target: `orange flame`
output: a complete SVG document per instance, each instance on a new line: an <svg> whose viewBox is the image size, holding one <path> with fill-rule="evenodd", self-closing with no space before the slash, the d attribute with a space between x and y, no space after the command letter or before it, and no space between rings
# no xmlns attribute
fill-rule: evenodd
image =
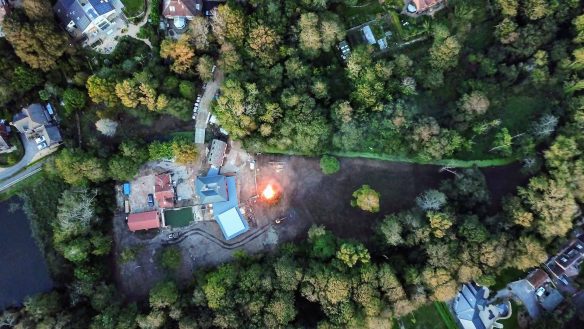
<svg viewBox="0 0 584 329"><path fill-rule="evenodd" d="M264 190L263 189L262 195L265 199L269 200L275 197L276 193L274 189L271 184L268 184Z"/></svg>

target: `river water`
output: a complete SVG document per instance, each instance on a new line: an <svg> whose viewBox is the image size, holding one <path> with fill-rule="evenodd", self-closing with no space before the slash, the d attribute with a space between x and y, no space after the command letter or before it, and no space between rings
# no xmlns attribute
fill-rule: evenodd
<svg viewBox="0 0 584 329"><path fill-rule="evenodd" d="M0 202L0 311L9 306L21 304L27 296L51 290L53 284L48 271L46 263L40 251L31 234L30 221L22 209L22 203L18 198L14 197L6 201Z"/></svg>

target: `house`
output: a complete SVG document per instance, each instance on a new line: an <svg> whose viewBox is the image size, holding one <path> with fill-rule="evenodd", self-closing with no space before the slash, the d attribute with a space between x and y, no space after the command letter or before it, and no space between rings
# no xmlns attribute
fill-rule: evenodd
<svg viewBox="0 0 584 329"><path fill-rule="evenodd" d="M565 283L568 278L576 276L579 274L579 269L580 265L584 260L584 233L573 240L555 256L546 262L546 266L554 279L561 281Z"/></svg>
<svg viewBox="0 0 584 329"><path fill-rule="evenodd" d="M410 16L415 17L422 15L432 15L436 12L442 9L446 6L447 0L410 0L406 2L403 12L404 13Z"/></svg>
<svg viewBox="0 0 584 329"><path fill-rule="evenodd" d="M239 208L239 204L237 194L236 178L231 176L217 175L217 169L212 168L205 177L198 177L195 185L196 193L200 196L201 203L210 205L215 220L218 224L226 240L232 239L244 233L249 230L249 226L243 217Z"/></svg>
<svg viewBox="0 0 584 329"><path fill-rule="evenodd" d="M166 19L173 20L173 24L177 29L181 29L185 28L188 20L192 20L195 16L202 15L203 11L203 0L163 0L162 7L162 14Z"/></svg>
<svg viewBox="0 0 584 329"><path fill-rule="evenodd" d="M540 304L543 308L545 310L549 312L552 312L563 302L564 298L558 290L548 287L543 294L539 299Z"/></svg>
<svg viewBox="0 0 584 329"><path fill-rule="evenodd" d="M87 39L92 43L103 39L114 34L125 25L125 17L122 11L124 7L120 0L58 0L53 8L59 19L63 28L76 40Z"/></svg>
<svg viewBox="0 0 584 329"><path fill-rule="evenodd" d="M227 144L224 142L220 140L214 139L211 144L210 150L208 154L207 159L210 165L216 167L221 167L223 164L224 159L227 148Z"/></svg>
<svg viewBox="0 0 584 329"><path fill-rule="evenodd" d="M527 277L527 281L531 287L535 290L536 290L541 287L545 284L549 282L550 282L550 278L548 274L543 270L539 268L529 273Z"/></svg>
<svg viewBox="0 0 584 329"><path fill-rule="evenodd" d="M133 232L143 230L153 229L161 227L160 219L159 215L157 211L150 211L148 212L129 214L127 218L127 222L129 230Z"/></svg>
<svg viewBox="0 0 584 329"><path fill-rule="evenodd" d="M155 177L155 191L154 196L160 208L174 208L175 193L170 174L166 173L164 174L160 174Z"/></svg>
<svg viewBox="0 0 584 329"><path fill-rule="evenodd" d="M41 104L36 103L22 109L22 111L14 116L12 124L20 133L24 134L27 139L35 142L39 150L54 148L58 147L62 142L62 138L59 129L53 121L51 116Z"/></svg>
<svg viewBox="0 0 584 329"><path fill-rule="evenodd" d="M4 19L6 15L10 12L10 9L9 4L7 0L0 0L0 37L4 37L5 35L2 28Z"/></svg>
<svg viewBox="0 0 584 329"><path fill-rule="evenodd" d="M10 127L6 125L3 121L0 121L0 153L7 153L11 152L15 150L15 147L12 146L9 141Z"/></svg>
<svg viewBox="0 0 584 329"><path fill-rule="evenodd" d="M512 312L510 302L497 305L489 304L487 299L489 294L489 289L485 287L480 287L473 283L465 283L453 303L453 307L454 313L460 325L464 329L480 329L503 328L496 320L509 318Z"/></svg>

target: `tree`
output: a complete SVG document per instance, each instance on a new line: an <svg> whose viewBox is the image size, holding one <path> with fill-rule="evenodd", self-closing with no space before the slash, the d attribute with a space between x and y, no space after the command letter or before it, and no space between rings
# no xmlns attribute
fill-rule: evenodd
<svg viewBox="0 0 584 329"><path fill-rule="evenodd" d="M542 18L549 14L552 11L548 7L548 2L545 0L525 0L522 6L523 11L525 16L531 20L537 20Z"/></svg>
<svg viewBox="0 0 584 329"><path fill-rule="evenodd" d="M429 221L433 233L435 237L440 238L445 237L448 230L454 223L454 219L450 214L442 212L431 211L427 213L427 217Z"/></svg>
<svg viewBox="0 0 584 329"><path fill-rule="evenodd" d="M182 80L184 81L180 81L179 86L178 85L180 95L184 98L190 100L192 100L196 98L197 91L194 83L190 81Z"/></svg>
<svg viewBox="0 0 584 329"><path fill-rule="evenodd" d="M257 25L251 29L249 33L248 44L251 55L259 60L259 62L266 66L271 66L278 60L278 49L281 39L277 32L272 28L262 25Z"/></svg>
<svg viewBox="0 0 584 329"><path fill-rule="evenodd" d="M22 2L23 8L28 18L33 21L52 20L53 18L51 3L47 0L27 0Z"/></svg>
<svg viewBox="0 0 584 329"><path fill-rule="evenodd" d="M176 285L173 281L163 281L155 285L150 292L149 299L150 306L155 309L159 309L166 308L170 307L178 301L179 295L178 289Z"/></svg>
<svg viewBox="0 0 584 329"><path fill-rule="evenodd" d="M197 160L198 156L198 147L194 142L187 139L179 138L175 138L172 143L172 151L175 161L180 164L187 164L192 163Z"/></svg>
<svg viewBox="0 0 584 329"><path fill-rule="evenodd" d="M474 120L474 119L483 115L486 113L490 105L489 101L485 94L479 91L473 91L472 93L466 94L459 100L458 105L458 111L455 115L455 120L461 122L468 122Z"/></svg>
<svg viewBox="0 0 584 329"><path fill-rule="evenodd" d="M512 197L507 199L506 199L503 205L503 209L508 218L513 224L528 228L532 226L534 219L534 214L526 210L521 201L521 198L517 197Z"/></svg>
<svg viewBox="0 0 584 329"><path fill-rule="evenodd" d="M340 163L335 157L327 155L323 155L320 161L320 167L322 171L325 175L330 175L336 173L340 170Z"/></svg>
<svg viewBox="0 0 584 329"><path fill-rule="evenodd" d="M195 16L189 23L188 31L190 38L194 45L197 50L206 50L209 45L209 21L206 17L200 16Z"/></svg>
<svg viewBox="0 0 584 329"><path fill-rule="evenodd" d="M175 271L179 269L181 265L182 261L182 257L180 249L176 247L170 246L172 247L167 247L163 249L161 257L161 265L168 270Z"/></svg>
<svg viewBox="0 0 584 329"><path fill-rule="evenodd" d="M46 72L56 67L59 59L65 51L67 47L68 40L64 32L58 30L53 21L45 19L29 21L17 13L12 15L8 15L3 22L3 29L7 39L13 47L16 54L21 60L29 65L33 68ZM36 15L37 11L33 14L31 8L31 14Z"/></svg>
<svg viewBox="0 0 584 329"><path fill-rule="evenodd" d="M462 48L457 38L452 36L446 38L443 42L434 42L434 44L430 50L430 63L433 68L440 70L446 70L452 68L456 66L458 62L458 58L461 48Z"/></svg>
<svg viewBox="0 0 584 329"><path fill-rule="evenodd" d="M195 61L195 52L189 43L188 36L183 36L176 41L172 39L167 39L163 40L160 46L160 57L172 60L171 70L179 74L184 74L189 72Z"/></svg>
<svg viewBox="0 0 584 329"><path fill-rule="evenodd" d="M501 11L501 13L505 16L515 17L518 13L518 6L519 2L518 1L508 0L497 0L496 2Z"/></svg>
<svg viewBox="0 0 584 329"><path fill-rule="evenodd" d="M35 320L38 321L48 318L54 315L61 310L61 300L59 294L56 292L49 292L51 293L40 294L32 297L28 297L24 302L24 307L27 314Z"/></svg>
<svg viewBox="0 0 584 329"><path fill-rule="evenodd" d="M108 80L95 75L91 75L87 80L86 85L87 90L90 97L93 102L97 104L102 103L109 107L115 107L119 102L118 98L116 95L116 84Z"/></svg>
<svg viewBox="0 0 584 329"><path fill-rule="evenodd" d="M332 114L333 118L337 124L346 124L352 121L353 117L352 117L354 111L349 101L337 101L332 107Z"/></svg>
<svg viewBox="0 0 584 329"><path fill-rule="evenodd" d="M115 84L115 94L120 100L123 105L128 108L134 108L138 106L140 102L140 98L139 94L138 85L136 81L131 79L127 79Z"/></svg>
<svg viewBox="0 0 584 329"><path fill-rule="evenodd" d="M318 225L312 225L308 232L308 242L312 245L311 252L311 256L318 259L328 259L334 256L336 251L336 240L334 236L322 226Z"/></svg>
<svg viewBox="0 0 584 329"><path fill-rule="evenodd" d="M62 97L63 105L65 112L66 117L70 115L76 111L81 110L85 107L86 103L86 93L78 89L72 88L67 88L64 92Z"/></svg>
<svg viewBox="0 0 584 329"><path fill-rule="evenodd" d="M390 246L397 246L403 244L404 240L402 236L403 227L399 220L398 216L394 215L389 215L384 218L379 227L379 231L385 243Z"/></svg>
<svg viewBox="0 0 584 329"><path fill-rule="evenodd" d="M95 158L81 151L66 149L64 149L56 156L54 164L56 171L63 179L66 183L73 185L86 185L89 181L96 182L102 182L105 178L105 167L103 162L101 159Z"/></svg>
<svg viewBox="0 0 584 329"><path fill-rule="evenodd" d="M510 265L520 270L526 270L539 265L547 260L548 256L540 242L535 237L529 236L522 236L517 239L513 245L512 254L510 258Z"/></svg>
<svg viewBox="0 0 584 329"><path fill-rule="evenodd" d="M336 257L344 263L349 267L354 267L359 261L363 264L367 264L370 260L370 256L368 251L363 244L359 243L342 243L340 248L337 252Z"/></svg>
<svg viewBox="0 0 584 329"><path fill-rule="evenodd" d="M318 16L314 13L303 13L300 18L298 25L300 32L299 37L300 47L305 54L310 57L316 57L319 53L322 46L320 32L318 29L318 24L319 20Z"/></svg>
<svg viewBox="0 0 584 329"><path fill-rule="evenodd" d="M475 168L465 169L458 173L453 180L443 181L440 190L446 194L450 202L455 204L457 209L463 209L477 211L480 206L489 204L490 200L490 195L484 175L479 169Z"/></svg>
<svg viewBox="0 0 584 329"><path fill-rule="evenodd" d="M421 209L425 211L434 210L439 210L446 204L447 200L445 194L439 191L431 189L426 191L419 195L416 199L416 203Z"/></svg>
<svg viewBox="0 0 584 329"><path fill-rule="evenodd" d="M90 232L92 224L96 222L95 209L94 210L97 192L86 189L80 189L76 188L64 191L59 198L59 204L56 219L53 223L54 229L54 240L57 242L65 241L74 237L84 235Z"/></svg>
<svg viewBox="0 0 584 329"><path fill-rule="evenodd" d="M212 11L211 18L211 28L217 40L220 44L224 44L228 42L232 43L235 45L241 46L246 37L245 36L246 31L245 28L245 15L239 8L235 8L228 4L217 7L217 8Z"/></svg>
<svg viewBox="0 0 584 329"><path fill-rule="evenodd" d="M548 137L555 132L557 126L559 122L558 117L550 114L546 114L541 117L532 127L532 131L534 135L538 138L544 138Z"/></svg>
<svg viewBox="0 0 584 329"><path fill-rule="evenodd" d="M197 66L197 72L199 76L202 81L211 81L213 78L213 68L214 64L213 59L209 56L205 55L200 57Z"/></svg>
<svg viewBox="0 0 584 329"><path fill-rule="evenodd" d="M99 132L108 137L112 137L115 135L117 128L119 124L115 121L110 119L105 118L98 120L95 124L96 128Z"/></svg>
<svg viewBox="0 0 584 329"><path fill-rule="evenodd" d="M485 242L489 237L489 232L485 227L479 220L477 216L467 216L458 230L458 234L461 238L470 242L479 244Z"/></svg>
<svg viewBox="0 0 584 329"><path fill-rule="evenodd" d="M360 189L356 190L353 194L354 200L351 201L351 205L354 207L358 207L364 211L373 212L378 212L380 207L380 194L374 190L368 185L363 185Z"/></svg>
<svg viewBox="0 0 584 329"><path fill-rule="evenodd" d="M457 285L450 274L446 269L441 268L435 269L428 267L422 271L422 277L426 287L430 288L433 292L433 297L435 300L444 301L448 300L452 298L456 295L457 291Z"/></svg>

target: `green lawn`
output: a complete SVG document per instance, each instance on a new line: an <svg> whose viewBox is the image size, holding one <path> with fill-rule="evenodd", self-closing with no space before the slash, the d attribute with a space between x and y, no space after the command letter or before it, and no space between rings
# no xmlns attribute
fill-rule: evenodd
<svg viewBox="0 0 584 329"><path fill-rule="evenodd" d="M173 210L168 210L164 212L165 225L173 227L181 227L188 226L194 219L193 213L191 208L183 208L185 209Z"/></svg>
<svg viewBox="0 0 584 329"><path fill-rule="evenodd" d="M138 15L144 11L144 0L121 0L125 7L124 10L125 14L129 17L133 17Z"/></svg>
<svg viewBox="0 0 584 329"><path fill-rule="evenodd" d="M516 96L508 98L504 104L498 108L492 110L501 113L497 116L502 119L503 126L509 129L512 134L515 133L515 134L525 132L534 119L536 114L545 113L546 108L549 103L545 100L545 95L537 97L525 96Z"/></svg>
<svg viewBox="0 0 584 329"><path fill-rule="evenodd" d="M444 303L437 302L435 303L430 303L423 306L411 314L404 317L399 320L395 319L393 328L400 328L399 321L403 324L405 329L457 329L457 326L449 311Z"/></svg>
<svg viewBox="0 0 584 329"><path fill-rule="evenodd" d="M518 321L519 307L512 299L511 303L512 307L512 314L510 318L508 319L497 321L500 323L504 326L504 329L517 329L519 328Z"/></svg>

